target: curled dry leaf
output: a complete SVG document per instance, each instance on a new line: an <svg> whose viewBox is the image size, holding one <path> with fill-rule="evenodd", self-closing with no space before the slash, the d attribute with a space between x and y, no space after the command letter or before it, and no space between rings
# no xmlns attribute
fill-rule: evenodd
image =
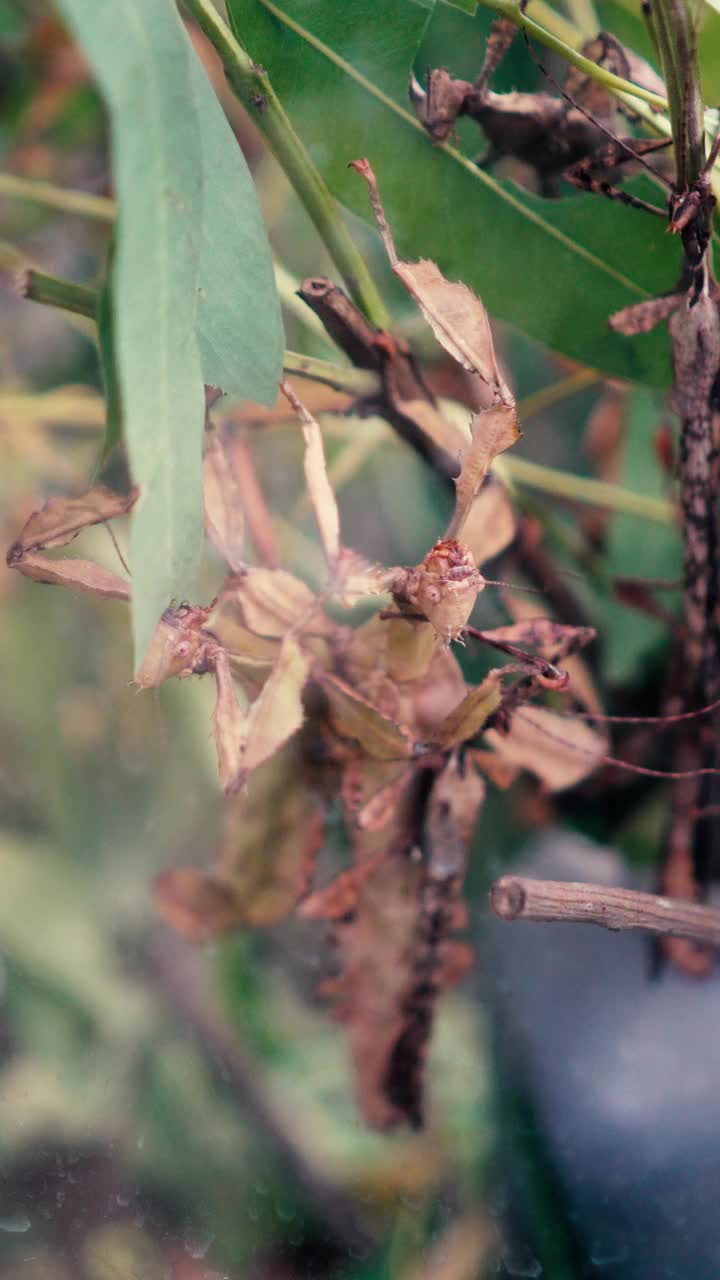
<svg viewBox="0 0 720 1280"><path fill-rule="evenodd" d="M246 718L244 730L245 740L241 763L242 771L245 775L265 762L298 731L304 720L302 693L310 671L310 660L292 635L287 635L283 641L277 660L259 696L251 706Z"/></svg>
<svg viewBox="0 0 720 1280"><path fill-rule="evenodd" d="M300 908L300 915L310 919L340 920L351 915L356 910L361 892L365 884L375 873L386 855L382 851L364 861L340 873L327 885L317 890L304 900Z"/></svg>
<svg viewBox="0 0 720 1280"><path fill-rule="evenodd" d="M308 494L320 535L326 561L330 570L334 568L340 552L340 520L336 499L328 477L322 435L319 425L296 395L290 383L286 379L281 382L281 390L301 420L305 446L304 469Z"/></svg>
<svg viewBox="0 0 720 1280"><path fill-rule="evenodd" d="M214 672L216 684L216 702L213 714L213 730L216 746L219 773L226 795L237 789L242 778L241 763L247 733L247 718L239 702L231 671L230 661L227 652L219 648L214 657Z"/></svg>
<svg viewBox="0 0 720 1280"><path fill-rule="evenodd" d="M194 868L180 868L169 870L158 875L153 882L153 899L156 909L163 919L179 933L197 943L203 943L237 925L237 905L232 891L212 876Z"/></svg>
<svg viewBox="0 0 720 1280"><path fill-rule="evenodd" d="M206 532L216 549L234 572L240 572L243 566L244 520L242 494L222 434L215 432L209 438L203 460L203 488Z"/></svg>
<svg viewBox="0 0 720 1280"><path fill-rule="evenodd" d="M59 585L78 592L87 593L108 599L129 600L131 595L130 584L111 571L103 568L93 562L81 559L52 559L33 553L25 553L20 559L13 562L12 566L25 576L35 581L50 585Z"/></svg>
<svg viewBox="0 0 720 1280"><path fill-rule="evenodd" d="M439 342L462 367L480 377L505 403L512 403L512 395L503 380L496 362L488 318L482 302L461 282L452 283L446 280L435 263L429 260L407 263L398 258L392 235L380 198L375 173L366 158L352 162L352 166L367 182L378 227L394 272L417 302Z"/></svg>
<svg viewBox="0 0 720 1280"><path fill-rule="evenodd" d="M26 553L35 552L65 545L74 539L83 529L127 514L135 503L137 496L137 489L126 495L120 495L102 486L98 486L77 497L50 498L41 508L32 514L8 552L8 564L15 565Z"/></svg>
<svg viewBox="0 0 720 1280"><path fill-rule="evenodd" d="M528 770L537 776L549 792L561 791L573 786L589 775L603 759L606 751L606 742L603 736L580 720L569 720L542 707L523 708L513 713L508 733L491 730L487 732L486 739L502 759Z"/></svg>
<svg viewBox="0 0 720 1280"><path fill-rule="evenodd" d="M568 626L543 617L530 618L484 633L487 638L532 649L540 656L550 662L557 662L576 652L591 642L597 633L590 627Z"/></svg>
<svg viewBox="0 0 720 1280"><path fill-rule="evenodd" d="M250 568L233 580L232 586L223 594L223 604L235 603L240 608L246 627L261 636L283 636L292 628L297 626L313 613L317 606L316 598L303 582L285 571L262 568ZM318 614L317 623L321 623L322 615Z"/></svg>

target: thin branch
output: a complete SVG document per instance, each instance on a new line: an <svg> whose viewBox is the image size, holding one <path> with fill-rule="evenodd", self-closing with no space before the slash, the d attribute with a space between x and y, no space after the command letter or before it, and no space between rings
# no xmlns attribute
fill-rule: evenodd
<svg viewBox="0 0 720 1280"><path fill-rule="evenodd" d="M283 358L283 371L292 374L319 382L338 391L347 393L354 396L372 395L380 390L380 377L371 370L365 370L349 366L339 366L318 358L308 356L287 350Z"/></svg>
<svg viewBox="0 0 720 1280"><path fill-rule="evenodd" d="M19 271L16 280L16 289L18 296L38 303L57 308L95 320L98 296L95 289L43 273L32 268Z"/></svg>
<svg viewBox="0 0 720 1280"><path fill-rule="evenodd" d="M109 223L114 221L117 210L115 202L109 198L80 191L65 189L48 182L31 179L8 173L0 173L0 197L41 205L62 212Z"/></svg>
<svg viewBox="0 0 720 1280"><path fill-rule="evenodd" d="M295 131L263 68L254 62L216 10L211 0L184 0L184 5L220 56L229 84L265 137L270 147L305 206L351 294L371 321L381 328L389 328L390 318L363 259L343 221L337 205L303 143Z"/></svg>
<svg viewBox="0 0 720 1280"><path fill-rule="evenodd" d="M511 875L505 875L495 882L490 891L490 904L496 916L507 921L519 920L582 923L593 923L612 930L640 930L660 936L680 937L720 947L720 909L622 888L610 888L595 884L541 880Z"/></svg>
<svg viewBox="0 0 720 1280"><path fill-rule="evenodd" d="M493 469L502 479L552 494L570 501L589 504L655 521L666 525L675 523L677 517L674 505L670 501L635 493L620 486L588 477L583 477L527 460L504 455L494 460Z"/></svg>

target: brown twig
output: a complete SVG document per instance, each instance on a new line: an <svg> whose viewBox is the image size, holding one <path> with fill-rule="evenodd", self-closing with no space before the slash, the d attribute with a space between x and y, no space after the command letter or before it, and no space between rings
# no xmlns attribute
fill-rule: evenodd
<svg viewBox="0 0 720 1280"><path fill-rule="evenodd" d="M720 909L632 890L584 883L539 880L507 874L495 882L490 891L490 903L496 916L507 921L518 920L582 923L593 923L612 930L642 930L659 936L678 937L713 946L720 946Z"/></svg>

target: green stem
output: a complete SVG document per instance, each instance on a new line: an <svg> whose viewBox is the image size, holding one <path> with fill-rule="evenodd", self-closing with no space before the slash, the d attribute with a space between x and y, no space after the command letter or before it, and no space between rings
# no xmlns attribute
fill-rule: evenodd
<svg viewBox="0 0 720 1280"><path fill-rule="evenodd" d="M301 140L296 133L263 68L253 62L209 0L183 0L185 6L214 47L221 58L229 84L265 136L269 145L311 217L351 295L372 322L379 328L389 328L390 317L360 254L343 222L336 204Z"/></svg>
<svg viewBox="0 0 720 1280"><path fill-rule="evenodd" d="M112 222L116 214L116 206L113 200L83 192L64 189L47 182L34 180L7 173L0 173L0 196L42 205L66 213L82 216L101 221Z"/></svg>
<svg viewBox="0 0 720 1280"><path fill-rule="evenodd" d="M28 268L18 273L16 289L19 296L42 304L57 308L95 320L98 296L94 289L62 279Z"/></svg>
<svg viewBox="0 0 720 1280"><path fill-rule="evenodd" d="M365 370L349 366L339 366L318 358L308 356L287 350L283 358L283 368L285 372L316 381L342 392L357 396L371 394L379 390L380 383L378 375L369 370Z"/></svg>
<svg viewBox="0 0 720 1280"><path fill-rule="evenodd" d="M685 0L655 0L653 13L662 71L668 90L670 112L677 167L677 184L680 189L691 187L700 175L705 161L704 114L700 90L700 80L696 49L696 36Z"/></svg>
<svg viewBox="0 0 720 1280"><path fill-rule="evenodd" d="M676 509L670 501L635 493L619 486L591 478L578 476L557 469L534 463L526 459L504 455L495 459L493 469L501 478L575 502L581 502L670 525L676 521Z"/></svg>

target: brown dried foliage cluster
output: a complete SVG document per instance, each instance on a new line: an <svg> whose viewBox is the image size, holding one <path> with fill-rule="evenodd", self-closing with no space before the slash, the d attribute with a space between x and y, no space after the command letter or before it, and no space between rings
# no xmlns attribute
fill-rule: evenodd
<svg viewBox="0 0 720 1280"><path fill-rule="evenodd" d="M207 676L216 682L213 728L225 808L224 835L211 868L178 868L165 872L154 885L157 910L179 931L198 943L231 929L271 925L296 910L308 920L327 921L335 943L337 974L322 984L349 1036L359 1104L368 1123L380 1129L423 1120L423 1069L437 996L460 979L473 959L469 947L454 936L464 925L463 883L473 834L489 780L506 787L521 769L531 769L549 791L571 786L595 767L607 748L603 735L536 702L548 691L567 690L569 673L557 667L593 634L519 611L516 621L493 632L475 632L468 621L483 586L482 563L513 538L513 518L507 494L488 475L494 457L519 437L514 401L496 360L484 306L464 285L447 283L432 262L405 263L398 260L369 165L356 163L369 188L394 271L416 299L439 340L470 377L478 403L465 436L444 422L432 399L419 391L395 410L432 421L446 456L455 449L456 505L447 533L415 567L371 565L342 544L338 507L327 475L321 429L287 382L282 389L303 430L306 484L327 566L326 582L319 594L281 567L248 564L244 557L244 520L263 499L229 430L209 427L203 467L207 534L229 568L221 593L210 605L179 604L165 611L136 677L141 688L155 688L171 677ZM86 561L49 557L46 550L64 546L85 526L128 514L135 500L97 487L80 498L54 499L30 518L8 555L10 565L37 580L127 600L128 582ZM450 645L471 635L512 657L476 686L468 685ZM351 860L324 885L316 884L316 864L331 807L342 814ZM336 621L338 607L375 597L377 612L359 628ZM386 387L398 387L394 360L409 369L409 355L380 334ZM574 656L578 705L596 709L591 683Z"/></svg>

